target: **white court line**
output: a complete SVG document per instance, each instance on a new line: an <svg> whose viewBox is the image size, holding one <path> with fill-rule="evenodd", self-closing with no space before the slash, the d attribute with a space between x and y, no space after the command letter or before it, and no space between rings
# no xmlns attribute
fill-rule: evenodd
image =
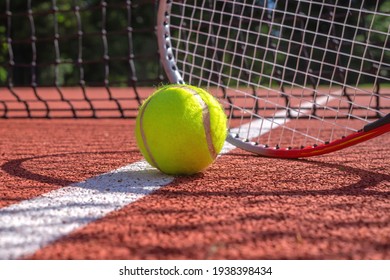
<svg viewBox="0 0 390 280"><path fill-rule="evenodd" d="M16 204L0 209L0 259L16 259L32 253L46 245L94 221L139 199L163 186L172 182L174 177L165 175L153 168L143 160L118 169L78 183L49 192L30 200L26 200Z"/></svg>
<svg viewBox="0 0 390 280"><path fill-rule="evenodd" d="M135 201L172 182L174 177L163 174L152 167L144 161L141 161L69 186L58 189L29 200L25 200L7 207L0 208L0 259L18 259L31 254L47 245L92 222L105 216L110 212L118 210ZM262 131L265 133L289 121L285 120L280 123L264 122ZM226 142L220 154L224 154L236 148L236 147ZM250 128L250 124L245 124L238 128L241 132ZM276 114L285 115L287 111L280 111ZM254 137L259 135L250 135Z"/></svg>

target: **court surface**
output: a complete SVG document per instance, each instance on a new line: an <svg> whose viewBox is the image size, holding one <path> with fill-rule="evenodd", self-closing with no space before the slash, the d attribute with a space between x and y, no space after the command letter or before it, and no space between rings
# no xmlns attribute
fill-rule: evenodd
<svg viewBox="0 0 390 280"><path fill-rule="evenodd" d="M29 259L390 259L390 159L390 136L386 135L343 151L328 155L299 160L287 160L263 158L226 145L223 153L209 169L202 173L188 177L170 177L160 173L144 163L135 141L133 119L1 119L0 124L0 198L0 256L4 259L24 258Z"/></svg>
<svg viewBox="0 0 390 280"><path fill-rule="evenodd" d="M224 104L232 131L237 137L278 149L321 145L351 134L373 120L390 113L390 70L389 27L390 1L94 1L20 1L2 0L0 6L0 187L0 259L292 259L390 259L390 132L375 139L332 154L297 160L271 159L252 154L226 144L216 162L201 174L185 177L166 176L146 163L137 147L134 133L135 117L142 102L155 88L164 84L181 82L206 88Z"/></svg>

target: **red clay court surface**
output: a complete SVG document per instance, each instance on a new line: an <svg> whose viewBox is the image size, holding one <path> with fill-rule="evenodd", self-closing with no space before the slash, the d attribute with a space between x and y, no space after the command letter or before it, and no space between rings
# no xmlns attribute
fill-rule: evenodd
<svg viewBox="0 0 390 280"><path fill-rule="evenodd" d="M386 134L379 138L333 154L302 160L285 160L264 158L236 149L223 155L205 172L189 177L177 177L169 184L135 201L57 239L29 254L20 257L27 259L390 259L390 135ZM81 120L69 119L36 120L22 119L0 119L0 210L58 189L142 160L142 156L136 146L134 131L135 119L85 119Z"/></svg>

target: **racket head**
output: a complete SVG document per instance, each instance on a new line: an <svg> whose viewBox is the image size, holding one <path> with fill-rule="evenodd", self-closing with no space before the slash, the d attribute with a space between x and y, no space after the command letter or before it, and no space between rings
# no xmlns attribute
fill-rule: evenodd
<svg viewBox="0 0 390 280"><path fill-rule="evenodd" d="M324 154L348 147L388 132L388 117L390 105L390 88L385 84L390 82L390 55L388 34L378 27L378 21L390 19L378 3L374 6L367 7L368 0L356 6L303 2L294 8L282 1L238 1L159 1L157 33L161 60L171 83L187 83L205 88L221 101L229 118L229 132L227 141L241 148L264 156L294 158ZM369 133L362 128L382 118L382 125ZM369 35L377 41L370 43L366 42Z"/></svg>

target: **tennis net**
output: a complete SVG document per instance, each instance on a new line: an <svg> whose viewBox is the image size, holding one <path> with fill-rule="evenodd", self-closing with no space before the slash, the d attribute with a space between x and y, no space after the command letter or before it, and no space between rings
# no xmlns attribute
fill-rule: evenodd
<svg viewBox="0 0 390 280"><path fill-rule="evenodd" d="M142 100L148 96L156 86L168 82L160 62L156 35L155 37L158 0L118 1L90 0L15 1L4 0L0 7L0 118L21 117L40 118L69 117L75 118L92 117L135 117ZM300 1L248 0L237 0L237 5L222 4L225 9L257 5L257 16L265 23L257 32L264 33L264 40L253 42L255 49L264 50L260 55L264 61L272 61L273 64L261 63L251 66L264 68L262 77L250 77L264 88L280 87L287 88L291 82L312 84L312 88L318 88L324 80L336 85L353 84L359 79L359 88L369 85L369 89L361 92L375 90L375 100L369 101L375 113L390 110L390 0L366 1L349 0L309 1L315 4L306 5ZM226 107L227 111L239 106L240 110L245 106L261 116L268 113L261 104L248 102L247 98L234 97ZM245 24L245 18L255 16L244 10L231 10L232 17L220 19ZM224 71L234 71L235 65L246 62L235 60L232 54L231 62L217 71L216 79L224 78ZM349 88L341 88L345 100L343 110L350 112ZM283 49L285 55L272 56L272 51L267 51L276 48ZM275 98L290 103L292 102L277 91ZM245 86L246 72L241 72L243 83L235 86ZM253 97L264 93L253 89ZM230 47L239 52L240 44ZM196 78L197 72L194 68L191 75ZM188 80L187 82L197 85L197 81ZM314 21L315 17L321 17L321 21ZM275 63L284 67L272 67ZM321 27L312 23L321 22ZM236 37L244 41L249 39ZM374 114L367 117L378 117ZM238 14L243 20L237 19Z"/></svg>
<svg viewBox="0 0 390 280"><path fill-rule="evenodd" d="M150 93L153 87L166 81L159 59L155 34L156 4L155 0L127 1L76 0L70 1L61 0L45 1L15 1L7 0L0 3L0 117L6 118L17 117L39 117L43 118L60 117L134 117L142 99Z"/></svg>

